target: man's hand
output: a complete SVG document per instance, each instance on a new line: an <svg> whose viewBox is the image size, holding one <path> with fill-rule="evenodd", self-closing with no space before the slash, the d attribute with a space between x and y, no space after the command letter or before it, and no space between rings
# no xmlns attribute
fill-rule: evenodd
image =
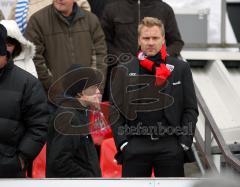
<svg viewBox="0 0 240 187"><path fill-rule="evenodd" d="M189 147L184 144L181 144L182 147L184 151L188 151L189 149Z"/></svg>
<svg viewBox="0 0 240 187"><path fill-rule="evenodd" d="M21 170L24 170L25 168L25 162L23 158L19 155L18 154L18 158L21 166Z"/></svg>

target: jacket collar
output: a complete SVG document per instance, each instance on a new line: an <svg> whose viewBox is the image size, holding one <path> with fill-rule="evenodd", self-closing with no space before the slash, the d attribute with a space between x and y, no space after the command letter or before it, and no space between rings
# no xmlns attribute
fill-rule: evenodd
<svg viewBox="0 0 240 187"><path fill-rule="evenodd" d="M70 26L72 24L73 24L79 19L85 16L85 14L83 10L81 10L81 9L77 4L75 1L73 8L75 13L75 14L71 23L69 23L67 19L58 11L55 9L53 5L52 6L54 10L54 11L59 18L61 20L65 23Z"/></svg>
<svg viewBox="0 0 240 187"><path fill-rule="evenodd" d="M172 90L172 84L174 75L173 71L167 79L167 83L161 91L162 92L167 94L171 94ZM140 64L138 60L136 61L135 62L134 67L136 67L136 72L139 76L140 74ZM166 59L166 64L175 65L171 63L171 60L170 62L168 56Z"/></svg>

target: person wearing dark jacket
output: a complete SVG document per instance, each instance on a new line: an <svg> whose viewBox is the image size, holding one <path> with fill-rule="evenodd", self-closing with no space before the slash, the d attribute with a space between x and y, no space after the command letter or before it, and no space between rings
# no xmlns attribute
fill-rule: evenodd
<svg viewBox="0 0 240 187"><path fill-rule="evenodd" d="M5 28L0 23L0 104L0 178L8 178L25 177L28 164L36 157L41 150L45 142L47 133L47 127L49 115L46 96L40 82L33 76L29 73L14 65L9 54L6 49L6 43L7 33Z"/></svg>
<svg viewBox="0 0 240 187"><path fill-rule="evenodd" d="M98 157L91 135L89 118L90 110L94 110L99 109L100 97L101 95L98 87L102 80L103 76L98 72L91 68L84 67L78 64L73 64L66 72L61 80L63 87L63 92L62 97L58 97L58 101L54 104L58 105L58 109L51 119L48 135L47 146L47 165L46 173L47 177L62 178L71 177L101 177L101 172Z"/></svg>
<svg viewBox="0 0 240 187"><path fill-rule="evenodd" d="M171 56L178 56L184 44L181 38L181 36L178 28L173 10L169 5L161 0L125 0L121 1L117 1L113 3L108 4L105 8L102 17L101 22L106 38L108 49L108 54L114 54L118 56L124 53L131 53L134 57L138 50L137 35L137 27L141 20L145 17L155 17L161 20L165 26L165 35L168 54Z"/></svg>
<svg viewBox="0 0 240 187"><path fill-rule="evenodd" d="M191 71L188 63L167 55L164 36L164 27L162 23L159 19L150 17L145 17L139 26L138 33L138 39L140 50L136 58L127 63L123 63L113 69L115 76L122 78L114 79L111 83L111 102L120 113L120 117L117 117L117 112L111 112L110 117L115 143L118 150L116 158L122 165L122 173L123 177L150 177L153 169L156 177L184 177L184 161L193 161L194 158L190 148L192 144L194 133L198 115L198 109Z"/></svg>
<svg viewBox="0 0 240 187"><path fill-rule="evenodd" d="M131 58L131 55L136 56L138 50L137 29L139 23L143 18L148 16L157 18L163 21L163 23L165 26L165 35L168 54L171 56L179 56L184 43L181 38L173 10L169 5L161 0L123 0L108 4L105 8L102 14L101 23L105 34L108 50L108 54L110 54L109 61L109 66L107 74L107 81L110 79L110 73L112 68L120 61L124 61L127 59ZM107 100L109 91L109 82L107 82L104 95L104 99ZM113 54L116 57L112 57Z"/></svg>

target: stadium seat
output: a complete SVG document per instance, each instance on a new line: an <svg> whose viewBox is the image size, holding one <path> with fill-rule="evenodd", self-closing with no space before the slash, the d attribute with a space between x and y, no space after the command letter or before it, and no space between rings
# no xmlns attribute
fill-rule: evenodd
<svg viewBox="0 0 240 187"><path fill-rule="evenodd" d="M32 167L32 178L45 178L46 176L46 144L45 144L38 156L37 156L33 162Z"/></svg>
<svg viewBox="0 0 240 187"><path fill-rule="evenodd" d="M117 151L115 146L113 138L109 138L104 140L103 141L101 145L100 160L100 165L102 172L102 176L105 178L117 178L121 177L121 175L122 167L119 165L117 165L117 161L114 158L115 155Z"/></svg>
<svg viewBox="0 0 240 187"><path fill-rule="evenodd" d="M93 140L96 145L101 145L101 144L104 139L111 138L112 136L112 134L108 119L109 115L109 103L107 102L102 102L101 105L102 118L104 125L103 127L98 127L94 122L96 121L93 113L90 114L90 130Z"/></svg>

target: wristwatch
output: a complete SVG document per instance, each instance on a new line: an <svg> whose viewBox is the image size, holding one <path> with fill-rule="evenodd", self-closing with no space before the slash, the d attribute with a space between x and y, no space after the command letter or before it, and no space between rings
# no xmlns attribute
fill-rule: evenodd
<svg viewBox="0 0 240 187"><path fill-rule="evenodd" d="M124 148L128 143L129 142L127 142L123 143L120 147L121 152Z"/></svg>
<svg viewBox="0 0 240 187"><path fill-rule="evenodd" d="M189 147L184 144L181 144L182 147L184 151L190 150L189 149Z"/></svg>

